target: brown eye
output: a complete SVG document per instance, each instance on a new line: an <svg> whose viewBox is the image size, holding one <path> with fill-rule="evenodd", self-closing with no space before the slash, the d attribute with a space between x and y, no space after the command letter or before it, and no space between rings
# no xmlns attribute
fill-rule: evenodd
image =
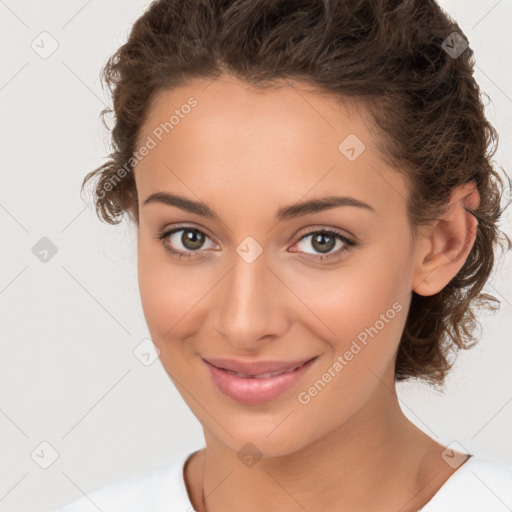
<svg viewBox="0 0 512 512"><path fill-rule="evenodd" d="M174 256L181 258L190 258L197 257L203 252L206 240L210 238L203 231L190 227L183 226L175 229L168 230L157 236L166 250ZM212 241L211 249L215 247ZM198 255L193 254L195 251Z"/></svg>
<svg viewBox="0 0 512 512"><path fill-rule="evenodd" d="M184 247L190 250L196 250L201 248L204 243L205 237L204 233L194 229L185 229L187 230L182 230L183 232L182 236L180 237L180 241Z"/></svg>
<svg viewBox="0 0 512 512"><path fill-rule="evenodd" d="M311 231L301 237L299 241L295 246L299 248L292 251L295 252L302 252L306 255L302 257L309 261L323 261L328 259L340 257L345 253L351 250L357 243L348 239L341 233L331 229L323 229L321 230ZM316 253L307 252L311 247ZM338 243L338 250L332 252L335 248ZM306 241L309 237L310 241Z"/></svg>
<svg viewBox="0 0 512 512"><path fill-rule="evenodd" d="M313 235L311 243L314 249L322 253L326 253L331 251L335 247L336 243L336 238L331 233L321 232Z"/></svg>

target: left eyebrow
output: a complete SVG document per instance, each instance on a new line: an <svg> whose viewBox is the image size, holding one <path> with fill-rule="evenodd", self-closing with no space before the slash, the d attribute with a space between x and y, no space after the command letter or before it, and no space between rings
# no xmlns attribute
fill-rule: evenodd
<svg viewBox="0 0 512 512"><path fill-rule="evenodd" d="M275 219L276 223L282 222L309 214L316 213L326 210L345 206L363 208L375 213L375 209L368 204L358 199L348 196L331 196L320 198L293 204L279 209L276 214ZM143 202L143 206L155 202L177 207L185 211L205 217L220 220L219 216L205 203L201 201L195 201L185 197L165 192L155 192L148 196Z"/></svg>
<svg viewBox="0 0 512 512"><path fill-rule="evenodd" d="M375 209L368 204L358 199L348 196L334 196L330 195L323 198L315 199L295 204L279 209L275 217L275 222L281 222L309 214L320 212L326 210L345 206L363 208L375 213Z"/></svg>

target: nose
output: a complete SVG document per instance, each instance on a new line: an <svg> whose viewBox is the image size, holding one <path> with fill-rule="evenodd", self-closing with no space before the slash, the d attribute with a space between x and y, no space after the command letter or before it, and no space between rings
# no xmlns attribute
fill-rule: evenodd
<svg viewBox="0 0 512 512"><path fill-rule="evenodd" d="M276 270L270 268L264 252L254 261L250 264L236 254L232 269L227 275L214 298L216 315L215 320L215 329L220 334L235 348L246 350L259 350L262 344L283 336L288 326L289 319L286 313L286 287L276 275Z"/></svg>

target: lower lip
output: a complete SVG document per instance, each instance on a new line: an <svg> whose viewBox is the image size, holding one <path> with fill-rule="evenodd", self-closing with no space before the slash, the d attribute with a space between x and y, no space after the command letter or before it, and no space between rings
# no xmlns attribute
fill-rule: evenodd
<svg viewBox="0 0 512 512"><path fill-rule="evenodd" d="M274 377L262 378L247 378L239 377L226 371L213 366L205 361L214 382L220 391L225 395L238 402L248 404L260 404L272 400L295 385L305 374L316 360L316 358L314 358L292 372L279 375Z"/></svg>

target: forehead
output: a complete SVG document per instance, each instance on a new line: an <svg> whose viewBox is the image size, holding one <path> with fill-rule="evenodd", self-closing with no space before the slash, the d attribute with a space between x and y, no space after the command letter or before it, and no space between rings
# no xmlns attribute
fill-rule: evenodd
<svg viewBox="0 0 512 512"><path fill-rule="evenodd" d="M226 205L243 196L245 206L258 207L263 200L274 203L276 207L305 198L323 197L327 192L354 196L373 205L377 211L395 209L403 214L406 189L401 177L381 160L377 145L377 134L368 113L354 102L344 101L316 92L306 85L295 82L280 82L278 87L259 90L235 78L224 77L219 80L197 80L172 90L157 92L138 136L139 146L151 139L153 148L136 164L135 173L140 200L157 191L179 191L192 198L196 196L209 203Z"/></svg>

